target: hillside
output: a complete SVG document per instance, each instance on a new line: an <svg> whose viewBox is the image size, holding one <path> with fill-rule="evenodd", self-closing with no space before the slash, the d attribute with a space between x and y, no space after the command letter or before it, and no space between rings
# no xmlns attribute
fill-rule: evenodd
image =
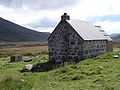
<svg viewBox="0 0 120 90"><path fill-rule="evenodd" d="M0 42L8 41L9 42L19 42L34 41L46 41L48 37L50 34L50 33L43 32L39 32L26 28L11 22L6 20L2 18L0 18Z"/></svg>
<svg viewBox="0 0 120 90"><path fill-rule="evenodd" d="M1 57L0 60L0 89L3 90L119 90L120 88L120 58L114 59L116 58L113 58L114 55L119 52L120 49L115 49L118 50L114 52L101 55L94 58L81 61L78 63L73 63L64 65L66 66L56 67L55 66L48 64L43 64L44 67L39 67L39 70L31 72L22 72L21 74L20 70L27 64L31 64L44 63L48 60L48 55L46 54L37 54L37 58L36 56L24 58L26 59L24 60L34 58L31 62L24 62L24 61L13 63L9 63L9 58ZM33 50L35 48L34 46ZM3 50L3 49L4 48L0 49Z"/></svg>
<svg viewBox="0 0 120 90"><path fill-rule="evenodd" d="M119 41L120 43L120 33L115 33L117 34L113 34L109 35L114 41Z"/></svg>
<svg viewBox="0 0 120 90"><path fill-rule="evenodd" d="M111 38L116 36L119 35L120 35L120 33L114 33L109 35Z"/></svg>
<svg viewBox="0 0 120 90"><path fill-rule="evenodd" d="M113 40L120 42L120 35L116 35L118 36L113 37Z"/></svg>

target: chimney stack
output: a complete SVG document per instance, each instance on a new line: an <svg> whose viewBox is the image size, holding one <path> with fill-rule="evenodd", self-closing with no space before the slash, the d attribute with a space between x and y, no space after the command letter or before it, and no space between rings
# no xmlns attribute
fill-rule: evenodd
<svg viewBox="0 0 120 90"><path fill-rule="evenodd" d="M68 15L66 14L68 13L63 13L65 14L61 16L61 20L65 21L66 20L70 20L70 16Z"/></svg>

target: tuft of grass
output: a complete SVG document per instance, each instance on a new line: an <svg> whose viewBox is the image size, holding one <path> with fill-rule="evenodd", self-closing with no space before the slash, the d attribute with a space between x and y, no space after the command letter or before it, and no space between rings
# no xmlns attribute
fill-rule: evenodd
<svg viewBox="0 0 120 90"><path fill-rule="evenodd" d="M32 84L28 82L16 75L12 74L13 75L4 76L4 77L0 82L0 86L1 90L30 90L32 88Z"/></svg>

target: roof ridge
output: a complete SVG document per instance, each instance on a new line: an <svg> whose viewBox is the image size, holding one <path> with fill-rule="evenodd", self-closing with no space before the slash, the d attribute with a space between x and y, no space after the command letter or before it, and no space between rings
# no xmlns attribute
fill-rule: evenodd
<svg viewBox="0 0 120 90"><path fill-rule="evenodd" d="M89 23L89 22L81 20L75 19L71 19L69 20L65 20L68 21L79 21L87 23Z"/></svg>

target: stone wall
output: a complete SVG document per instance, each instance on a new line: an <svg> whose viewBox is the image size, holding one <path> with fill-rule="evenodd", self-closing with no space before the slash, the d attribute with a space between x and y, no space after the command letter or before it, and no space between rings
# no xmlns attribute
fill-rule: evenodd
<svg viewBox="0 0 120 90"><path fill-rule="evenodd" d="M107 52L112 52L113 50L113 41L107 41Z"/></svg>
<svg viewBox="0 0 120 90"><path fill-rule="evenodd" d="M53 62L58 62L67 60L66 59L66 53L67 55L66 48L67 45L66 40L66 33L65 35L66 31L65 32L66 23L62 21L58 24L58 25L54 31L51 35L48 42L49 56L49 60Z"/></svg>
<svg viewBox="0 0 120 90"><path fill-rule="evenodd" d="M68 62L78 59L82 59L83 57L83 41L82 39L68 23L65 22L67 21L61 21L60 24L59 24L51 35L48 42L49 52L49 60L53 62L70 61Z"/></svg>
<svg viewBox="0 0 120 90"><path fill-rule="evenodd" d="M106 40L94 40L92 41L85 41L83 45L83 55L84 59L87 58L95 57L96 56L101 54L106 53Z"/></svg>
<svg viewBox="0 0 120 90"><path fill-rule="evenodd" d="M69 27L68 37L67 46L67 60L70 61L78 60L79 58L79 60L83 59L83 40L72 28L71 26L71 28Z"/></svg>

